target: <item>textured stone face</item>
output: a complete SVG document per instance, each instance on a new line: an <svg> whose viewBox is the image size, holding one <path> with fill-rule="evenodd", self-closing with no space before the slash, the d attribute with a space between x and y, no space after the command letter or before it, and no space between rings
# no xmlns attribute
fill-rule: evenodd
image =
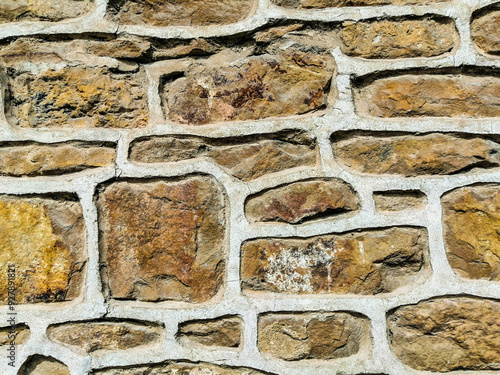
<svg viewBox="0 0 500 375"><path fill-rule="evenodd" d="M71 142L63 144L42 144L38 143L16 144L8 144L0 145L0 174L11 176L36 176L60 174L76 172L89 168L104 167L112 165L114 163L116 155L115 149L108 144L97 144L81 142Z"/></svg>
<svg viewBox="0 0 500 375"><path fill-rule="evenodd" d="M441 55L452 50L458 38L457 32L452 21L448 19L433 20L435 19L422 18L413 20L389 20L365 22L345 22L341 29L341 51L350 56L360 57L372 59L389 58L429 57Z"/></svg>
<svg viewBox="0 0 500 375"><path fill-rule="evenodd" d="M18 375L70 375L69 368L61 362L51 357L48 357L36 355L29 358L27 362L19 369Z"/></svg>
<svg viewBox="0 0 500 375"><path fill-rule="evenodd" d="M92 67L76 66L64 68L60 70L48 70L38 74L22 73L10 79L9 89L11 100L7 101L7 117L10 123L21 127L34 128L45 127L50 128L71 127L69 128L94 127L119 128L134 128L146 126L148 119L147 111L146 80L143 73L114 73L107 67Z"/></svg>
<svg viewBox="0 0 500 375"><path fill-rule="evenodd" d="M458 76L442 75L408 75L379 79L364 87L355 89L354 94L355 106L359 114L377 117L412 117L425 116L448 117L495 117L500 116L500 78L495 77L463 75Z"/></svg>
<svg viewBox="0 0 500 375"><path fill-rule="evenodd" d="M93 9L93 0L52 0L48 1L42 0L2 0L0 4L0 23L28 21L49 21L53 22L81 16L89 12Z"/></svg>
<svg viewBox="0 0 500 375"><path fill-rule="evenodd" d="M376 209L380 211L399 211L417 209L423 209L427 202L426 195L419 191L408 190L406 191L386 191L374 192L373 198L374 198Z"/></svg>
<svg viewBox="0 0 500 375"><path fill-rule="evenodd" d="M296 51L285 51L274 55L264 55L260 57L251 57L238 62L237 66L230 66L226 63L218 66L210 64L198 70L194 69L185 73L185 76L165 84L161 92L163 105L166 110L166 117L173 122L184 124L201 125L218 122L245 120L253 120L272 117L284 117L303 114L319 109L326 105L330 84L335 68L332 56Z"/></svg>
<svg viewBox="0 0 500 375"><path fill-rule="evenodd" d="M496 301L478 298L456 297L448 297L421 302L415 305L404 306L397 309L388 316L388 324L389 336L393 353L405 364L418 370L443 372L457 370L500 370L500 303Z"/></svg>
<svg viewBox="0 0 500 375"><path fill-rule="evenodd" d="M127 0L123 1L111 0L108 6L108 10L111 19L118 23L140 25L163 26L193 26L214 25L231 24L245 19L253 13L259 1L253 0L182 0L166 1L144 0Z"/></svg>
<svg viewBox="0 0 500 375"><path fill-rule="evenodd" d="M241 318L234 316L226 317L213 319L194 321L190 321L180 324L177 336L183 345L192 346L197 344L206 346L225 347L239 347L242 339L242 322Z"/></svg>
<svg viewBox="0 0 500 375"><path fill-rule="evenodd" d="M83 349L84 352L90 353L101 350L121 350L133 348L150 344L158 344L163 332L163 327L157 324L128 321L119 322L105 321L90 321L86 322L67 323L50 326L47 331L48 337L53 341L68 345L74 349Z"/></svg>
<svg viewBox="0 0 500 375"><path fill-rule="evenodd" d="M106 266L103 275L112 298L129 300L152 301L170 300L192 302L205 302L214 296L222 285L225 269L225 206L224 197L220 188L212 179L206 176L191 176L175 180L118 181L102 188L99 194L98 204L100 219L102 263Z"/></svg>
<svg viewBox="0 0 500 375"><path fill-rule="evenodd" d="M43 302L52 302L72 300L80 294L84 267L86 261L85 252L85 239L84 226L81 205L77 202L64 199L57 200L45 198L28 197L0 196L0 259L0 269L7 270L9 263L15 266L14 284L16 288L16 303L21 304ZM7 272L2 272L0 276L0 304L8 304L8 294L7 290L8 278Z"/></svg>
<svg viewBox="0 0 500 375"><path fill-rule="evenodd" d="M448 259L451 265L458 274L464 277L472 279L484 279L500 281L500 239L498 235L500 228L500 185L485 185L481 186L468 186L454 190L442 196L445 243Z"/></svg>
<svg viewBox="0 0 500 375"><path fill-rule="evenodd" d="M474 18L471 25L471 33L472 39L476 46L487 53L496 55L500 54L500 29L497 27L500 23L500 10L491 11Z"/></svg>
<svg viewBox="0 0 500 375"><path fill-rule="evenodd" d="M401 227L394 227L389 229L350 233L339 235L328 235L302 239L287 239L277 238L249 240L243 244L241 253L242 261L241 271L242 287L245 291L256 291L298 294L327 293L340 294L374 294L391 292L403 286L418 283L428 276L427 243L427 235L424 229Z"/></svg>
<svg viewBox="0 0 500 375"><path fill-rule="evenodd" d="M285 314L271 313L260 317L258 323L258 346L260 351L266 355L290 361L305 359L319 359L323 360L347 357L358 353L362 342L369 341L370 331L370 325L368 319L355 316L349 313L336 312L332 313Z"/></svg>
<svg viewBox="0 0 500 375"><path fill-rule="evenodd" d="M263 193L252 196L246 201L245 211L248 219L253 222L266 221L278 221L296 224L306 219L351 211L359 209L359 204L357 195L353 189L346 183L337 179L314 179L316 180L301 181L271 189Z"/></svg>
<svg viewBox="0 0 500 375"><path fill-rule="evenodd" d="M18 324L13 327L9 326L0 328L0 347L6 345L10 346L11 345L21 345L26 342L30 335L30 331L29 327L25 324Z"/></svg>
<svg viewBox="0 0 500 375"><path fill-rule="evenodd" d="M90 375L140 375L144 374L153 375L173 374L194 375L262 375L273 375L271 374L244 367L237 367L221 366L200 362L202 363L179 362L173 361L162 364L145 365L128 368L117 368L97 370L93 371Z"/></svg>
<svg viewBox="0 0 500 375"><path fill-rule="evenodd" d="M430 134L422 136L413 135L395 136L390 137L384 136L359 136L349 137L345 139L333 140L333 148L335 156L340 164L361 173L380 174L394 174L406 176L435 175L445 175L466 172L475 168L487 168L498 167L500 160L500 145L493 141L478 137L462 137L449 134Z"/></svg>
<svg viewBox="0 0 500 375"><path fill-rule="evenodd" d="M173 162L202 157L206 157L212 160L233 176L244 181L249 181L265 175L297 167L315 166L317 161L316 142L303 132L297 131L287 131L267 136L256 135L236 138L228 138L214 139L195 137L160 137L140 139L132 143L129 155L132 162L139 163L152 163Z"/></svg>
<svg viewBox="0 0 500 375"><path fill-rule="evenodd" d="M444 1L447 0L271 0L274 4L286 7L297 8L323 8L332 7L355 6L363 6L386 5L395 5L399 6L408 5L421 5Z"/></svg>

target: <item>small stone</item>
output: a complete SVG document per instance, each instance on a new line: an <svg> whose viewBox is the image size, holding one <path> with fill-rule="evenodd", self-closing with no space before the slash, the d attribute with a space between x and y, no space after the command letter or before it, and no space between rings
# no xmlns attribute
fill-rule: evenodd
<svg viewBox="0 0 500 375"><path fill-rule="evenodd" d="M308 219L316 217L348 212L359 209L359 201L356 192L346 182L336 179L312 179L314 180L300 181L285 185L265 191L249 197L246 203L245 210L248 219L252 222L273 221L277 221L296 224Z"/></svg>
<svg viewBox="0 0 500 375"><path fill-rule="evenodd" d="M26 342L30 335L30 331L29 327L25 324L18 324L14 326L0 327L0 346L21 345Z"/></svg>
<svg viewBox="0 0 500 375"><path fill-rule="evenodd" d="M386 59L419 57L431 57L441 55L452 50L459 39L456 28L452 20L445 18L436 19L427 18L405 20L388 20L365 22L344 22L341 29L341 51L350 56L372 59Z"/></svg>
<svg viewBox="0 0 500 375"><path fill-rule="evenodd" d="M302 9L315 8L341 7L348 6L365 6L388 5L402 6L407 5L422 5L445 1L449 0L271 0L274 4L285 7Z"/></svg>
<svg viewBox="0 0 500 375"><path fill-rule="evenodd" d="M498 234L500 230L500 185L493 184L463 187L444 194L442 198L445 246L450 264L459 275L470 279L484 279L494 281L500 281L500 238Z"/></svg>
<svg viewBox="0 0 500 375"><path fill-rule="evenodd" d="M467 172L473 169L486 169L500 166L500 146L497 142L477 136L461 136L435 133L425 135L377 136L365 135L342 138L337 140L333 138L333 148L335 156L341 165L360 173L401 175L409 177L427 175L447 175Z"/></svg>
<svg viewBox="0 0 500 375"><path fill-rule="evenodd" d="M44 21L55 22L67 19L79 17L90 12L94 8L93 0L52 0L48 1L44 0L2 0L0 4L0 24L3 23L27 21Z"/></svg>
<svg viewBox="0 0 500 375"><path fill-rule="evenodd" d="M23 365L19 370L18 375L71 375L66 365L59 361L51 357L47 357L39 355L36 355L29 358Z"/></svg>
<svg viewBox="0 0 500 375"><path fill-rule="evenodd" d="M380 191L373 194L376 210L383 212L390 212L422 209L427 203L426 195L420 191L406 190L402 190L400 191Z"/></svg>
<svg viewBox="0 0 500 375"><path fill-rule="evenodd" d="M241 346L242 334L242 319L236 316L229 316L220 318L185 322L179 325L178 337L180 342L184 345L188 346L192 346L197 344L205 346L225 347L234 348Z"/></svg>
<svg viewBox="0 0 500 375"><path fill-rule="evenodd" d="M474 16L471 25L471 33L472 39L476 46L488 54L499 55L500 53L500 30L498 26L500 23L500 11L496 5L490 11L480 12L478 16Z"/></svg>
<svg viewBox="0 0 500 375"><path fill-rule="evenodd" d="M87 353L91 353L102 350L121 350L134 348L147 345L159 344L165 328L161 325L147 322L126 321L118 322L102 320L104 321L95 321L68 323L59 324L50 326L47 330L47 336L53 341L67 345L73 349L81 349Z"/></svg>
<svg viewBox="0 0 500 375"><path fill-rule="evenodd" d="M81 205L71 197L63 197L56 199L40 197L8 196L4 195L0 197L0 254L0 269L7 271L0 273L0 304L6 305L10 298L15 298L16 304L68 301L80 296L86 259L85 250L85 232ZM7 286L15 287L15 296L8 293ZM8 281L8 267L10 272L12 281Z"/></svg>
<svg viewBox="0 0 500 375"><path fill-rule="evenodd" d="M296 294L356 294L371 295L391 292L405 286L413 286L422 282L429 275L427 235L425 229L405 227L394 227L388 229L353 232L337 235L326 235L302 239L292 238L266 238L250 240L243 243L241 251L241 277L242 289L247 292L266 292Z"/></svg>
<svg viewBox="0 0 500 375"><path fill-rule="evenodd" d="M223 283L225 268L225 200L221 188L211 177L199 175L173 179L133 181L119 181L100 187L98 200L99 224L101 232L101 255L105 285L112 298L126 300L153 301L163 301L168 300L198 303L207 301L217 294Z"/></svg>
<svg viewBox="0 0 500 375"><path fill-rule="evenodd" d="M337 312L330 313L273 313L261 315L258 322L258 346L261 353L277 358L289 361L308 359L317 359L324 360L348 357L357 354L361 347L368 344L370 340L370 323L367 318L355 316L349 313Z"/></svg>
<svg viewBox="0 0 500 375"><path fill-rule="evenodd" d="M404 364L420 371L447 372L457 370L500 370L500 303L489 299L462 297L444 297L421 302L415 305L402 306L392 311L388 316L388 330L392 351Z"/></svg>

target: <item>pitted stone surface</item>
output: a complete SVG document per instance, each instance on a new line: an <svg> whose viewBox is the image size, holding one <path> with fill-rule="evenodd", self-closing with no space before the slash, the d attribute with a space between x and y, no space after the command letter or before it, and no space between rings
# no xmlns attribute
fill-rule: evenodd
<svg viewBox="0 0 500 375"><path fill-rule="evenodd" d="M12 22L33 21L45 21L54 22L77 17L84 15L90 12L94 6L92 0L52 0L48 1L42 0L3 0L0 4L0 24Z"/></svg>
<svg viewBox="0 0 500 375"><path fill-rule="evenodd" d="M362 294L367 295L392 292L401 287L421 282L429 273L428 264L427 235L424 229L401 227L395 227L382 230L376 230L335 235L327 235L303 239L278 238L249 240L242 245L241 256L242 261L241 272L242 287L244 291L301 294L329 293L336 294Z"/></svg>
<svg viewBox="0 0 500 375"><path fill-rule="evenodd" d="M184 345L189 346L203 345L203 346L235 348L240 346L242 342L242 319L236 316L228 316L219 318L184 322L179 325L178 337L180 342Z"/></svg>
<svg viewBox="0 0 500 375"><path fill-rule="evenodd" d="M101 188L98 196L99 222L101 233L101 259L103 266L103 276L111 297L124 300L205 302L215 296L223 284L225 268L225 205L223 191L211 177L201 175L184 177L177 179L167 179L135 181L118 181Z"/></svg>

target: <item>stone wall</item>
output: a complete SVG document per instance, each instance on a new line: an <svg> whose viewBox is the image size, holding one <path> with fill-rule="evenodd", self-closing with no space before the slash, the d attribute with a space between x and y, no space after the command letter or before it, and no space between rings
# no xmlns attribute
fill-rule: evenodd
<svg viewBox="0 0 500 375"><path fill-rule="evenodd" d="M51 0L1 0L0 13L0 373L8 375L270 374L291 375L392 375L449 372L456 374L495 374L500 367L500 3L485 0Z"/></svg>

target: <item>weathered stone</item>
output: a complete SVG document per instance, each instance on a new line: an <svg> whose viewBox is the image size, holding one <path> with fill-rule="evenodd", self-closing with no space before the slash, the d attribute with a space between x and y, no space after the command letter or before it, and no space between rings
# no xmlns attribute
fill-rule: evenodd
<svg viewBox="0 0 500 375"><path fill-rule="evenodd" d="M116 73L105 67L92 67L77 66L63 68L59 70L48 70L38 74L26 73L21 73L10 79L9 89L11 98L7 103L7 117L11 124L23 127L35 128L44 127L52 128L69 127L73 128L88 127L131 128L144 127L148 122L145 76L142 72L136 73Z"/></svg>
<svg viewBox="0 0 500 375"><path fill-rule="evenodd" d="M405 20L388 20L360 22L345 21L341 29L341 51L350 56L372 59L389 58L429 57L441 55L452 50L459 38L457 31L452 20L445 18L434 19L430 18L421 18Z"/></svg>
<svg viewBox="0 0 500 375"><path fill-rule="evenodd" d="M36 355L29 358L23 365L19 370L18 375L70 375L69 368L61 362L51 357L47 357L39 355Z"/></svg>
<svg viewBox="0 0 500 375"><path fill-rule="evenodd" d="M188 42L182 41L172 46L168 47L156 47L152 54L153 60L167 59L171 58L182 57L190 55L206 55L215 53L219 51L220 47L214 43L203 39L195 39Z"/></svg>
<svg viewBox="0 0 500 375"><path fill-rule="evenodd" d="M299 131L284 131L284 132L268 135L256 135L233 138L224 138L214 139L197 137L177 136L143 138L132 142L129 155L132 162L137 163L151 163L174 162L202 157L210 158L233 176L244 181L252 180L265 175L297 167L316 166L318 153L315 140L310 138L306 133Z"/></svg>
<svg viewBox="0 0 500 375"><path fill-rule="evenodd" d="M0 23L27 21L47 21L54 22L81 16L89 12L93 9L93 0L52 0L48 1L42 0L2 0L0 4Z"/></svg>
<svg viewBox="0 0 500 375"><path fill-rule="evenodd" d="M356 210L359 208L359 201L356 193L351 186L341 180L335 179L315 179L311 180L296 182L271 189L249 197L246 203L245 210L248 219L253 222L266 221L279 221L296 224L308 219Z"/></svg>
<svg viewBox="0 0 500 375"><path fill-rule="evenodd" d="M154 375L172 374L195 375L207 374L214 375L274 375L272 374L245 367L237 367L223 366L200 362L201 363L195 363L183 361L171 361L160 364L154 364L123 368L113 368L96 370L91 373L91 375L139 375L143 374Z"/></svg>
<svg viewBox="0 0 500 375"><path fill-rule="evenodd" d="M420 191L406 190L402 190L400 191L380 191L373 194L376 209L383 212L386 211L390 212L395 211L422 209L427 203L426 195Z"/></svg>
<svg viewBox="0 0 500 375"><path fill-rule="evenodd" d="M407 176L434 175L446 175L467 172L474 168L483 169L498 167L500 160L500 146L497 142L477 136L446 134L435 133L424 135L399 135L395 136L377 135L364 135L348 137L333 138L333 148L335 156L341 165L361 173L380 174L395 174Z"/></svg>
<svg viewBox="0 0 500 375"><path fill-rule="evenodd" d="M486 279L500 282L500 238L498 234L500 230L500 184L468 186L454 190L442 196L445 244L449 262L455 271L461 276L472 279Z"/></svg>
<svg viewBox="0 0 500 375"><path fill-rule="evenodd" d="M108 11L111 19L119 23L126 24L160 26L191 26L214 25L231 24L246 19L255 11L258 1L254 0L179 0L164 2L165 1L143 0L113 0L109 2Z"/></svg>
<svg viewBox="0 0 500 375"><path fill-rule="evenodd" d="M9 326L0 328L0 346L11 345L21 345L26 342L30 335L30 331L29 327L25 324L18 324L14 326Z"/></svg>
<svg viewBox="0 0 500 375"><path fill-rule="evenodd" d="M356 354L362 345L370 341L370 324L367 318L359 317L349 313L338 312L330 313L272 313L259 316L258 324L258 347L261 352L270 356L289 361L307 359L334 359L346 357Z"/></svg>
<svg viewBox="0 0 500 375"><path fill-rule="evenodd" d="M196 69L191 69L181 78L166 80L161 89L162 102L168 119L176 123L196 125L203 125L218 122L261 119L272 117L284 117L303 114L323 108L326 104L330 86L335 67L333 59L330 55L289 50L273 55L268 54L239 60L236 67L227 62L216 65L211 63Z"/></svg>
<svg viewBox="0 0 500 375"><path fill-rule="evenodd" d="M239 347L242 339L242 319L236 316L227 316L214 319L191 321L185 322L179 325L178 337L181 343L185 345L193 345L200 344L205 346L228 347Z"/></svg>
<svg viewBox="0 0 500 375"><path fill-rule="evenodd" d="M456 370L500 370L500 302L486 299L462 297L450 297L448 298L438 298L398 308L392 311L388 317L388 330L393 353L405 364L418 370L444 372Z"/></svg>
<svg viewBox="0 0 500 375"><path fill-rule="evenodd" d="M85 250L85 232L81 205L70 197L61 197L56 200L42 197L6 196L0 196L0 260L0 269L6 270L0 274L0 304L7 304L12 294L8 295L7 286L15 287L15 302L19 304L43 302L52 302L72 300L80 294L84 267L86 261ZM8 267L13 266L15 270L12 280L8 282Z"/></svg>
<svg viewBox="0 0 500 375"><path fill-rule="evenodd" d="M114 148L108 144L101 144L81 142L71 142L59 144L21 143L14 143L0 144L0 174L11 176L35 176L59 174L77 172L85 169L92 168L110 166L115 162L116 152Z"/></svg>
<svg viewBox="0 0 500 375"><path fill-rule="evenodd" d="M164 329L162 325L146 322L130 321L119 321L121 322L101 320L103 321L72 322L54 325L50 326L47 330L47 336L52 340L69 346L73 349L80 350L90 353L102 350L123 350L148 345L158 344L162 336Z"/></svg>
<svg viewBox="0 0 500 375"><path fill-rule="evenodd" d="M493 76L422 74L423 75L405 75L394 77L378 79L372 83L354 90L355 106L359 114L380 117L412 117L425 116L448 117L500 117L500 78Z"/></svg>
<svg viewBox="0 0 500 375"><path fill-rule="evenodd" d="M500 30L498 26L500 23L500 10L498 10L498 6L493 6L495 7L488 12L481 12L477 17L473 17L471 25L471 33L472 39L476 46L487 53L496 55L500 54Z"/></svg>
<svg viewBox="0 0 500 375"><path fill-rule="evenodd" d="M192 302L205 302L214 296L223 284L225 268L225 204L222 190L214 180L207 176L190 176L178 179L162 180L120 181L101 187L98 198L99 222L101 233L101 250L103 266L103 278L112 298L129 300L156 301L170 300Z"/></svg>
<svg viewBox="0 0 500 375"><path fill-rule="evenodd" d="M337 235L327 235L303 239L289 238L270 238L250 240L243 243L241 254L242 259L241 272L242 287L245 291L302 294L322 293L343 294L363 294L367 295L392 292L401 287L419 283L429 275L427 235L424 229L405 227L395 227L387 229L353 232Z"/></svg>
<svg viewBox="0 0 500 375"><path fill-rule="evenodd" d="M297 8L314 8L342 7L345 6L364 6L387 5L394 5L398 6L411 5L423 5L437 2L448 1L446 0L271 0L274 4L286 7Z"/></svg>

